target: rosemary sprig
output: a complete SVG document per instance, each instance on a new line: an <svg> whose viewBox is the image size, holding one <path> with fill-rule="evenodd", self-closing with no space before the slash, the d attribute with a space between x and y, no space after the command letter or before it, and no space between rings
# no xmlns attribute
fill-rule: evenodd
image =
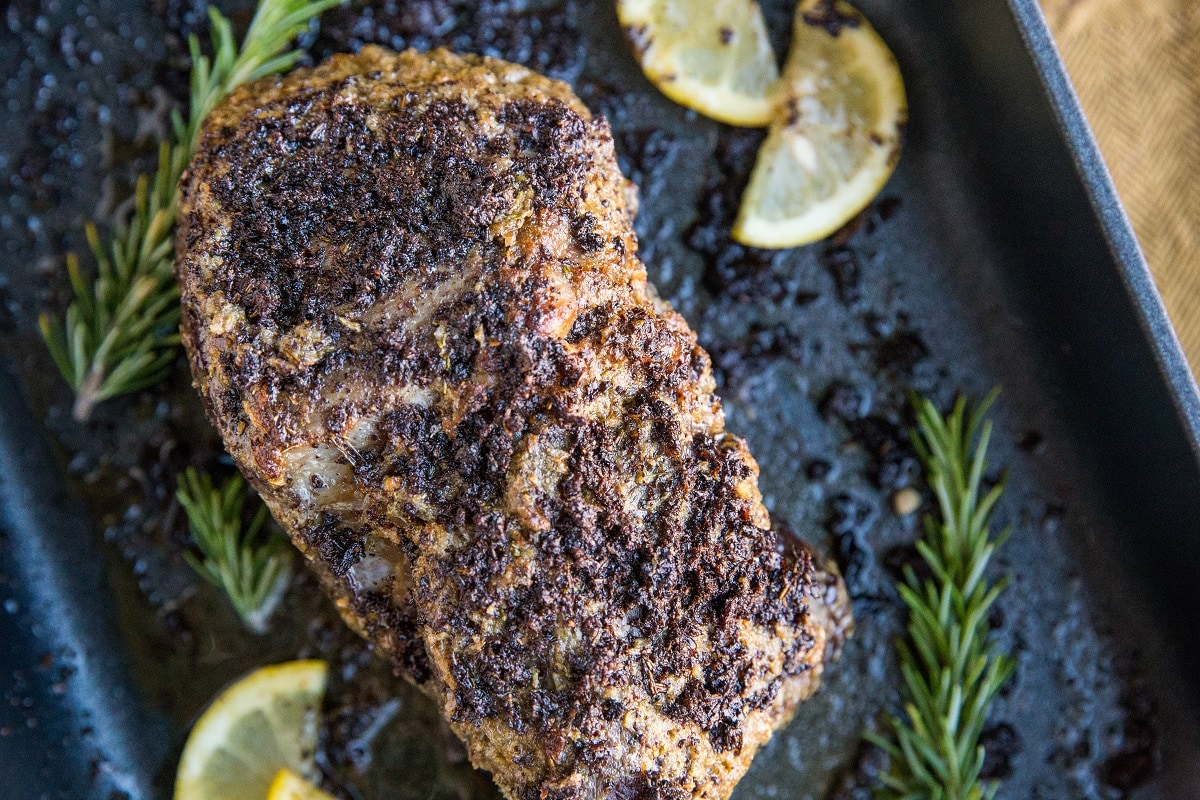
<svg viewBox="0 0 1200 800"><path fill-rule="evenodd" d="M188 562L202 577L224 590L245 626L256 634L265 632L268 619L281 600L291 577L293 550L281 534L266 527L269 512L261 502L248 524L243 524L247 485L240 475L235 475L217 489L210 475L190 468L178 478L177 497L189 520L192 538L201 555L184 553Z"/></svg>
<svg viewBox="0 0 1200 800"><path fill-rule="evenodd" d="M86 422L96 404L113 396L131 392L162 381L176 356L180 312L174 274L173 238L179 198L179 180L194 151L203 119L226 94L241 83L291 68L303 53L286 48L312 19L341 0L261 0L240 48L234 42L231 25L215 8L209 7L213 58L202 55L198 38L188 37L192 63L188 117L176 110L172 115L172 141L161 143L154 177L139 176L131 216L114 221L108 242L102 239L95 225L89 222L84 231L96 264L95 277L86 277L75 254L67 256L67 269L74 297L62 322L45 313L40 318L41 333L56 363L75 394L74 417Z"/></svg>
<svg viewBox="0 0 1200 800"><path fill-rule="evenodd" d="M1003 481L986 492L982 486L992 425L985 417L996 396L995 391L972 409L962 397L945 418L928 399L913 397L919 425L911 437L938 503L939 514L924 517L924 538L915 545L933 575L924 581L908 566L899 592L909 610L908 637L897 644L903 683L904 714L887 720L894 739L868 732L867 737L890 755L890 768L882 775L877 797L901 800L980 800L994 796L997 785L980 779L985 753L979 741L990 704L1016 665L1008 655L998 653L989 636L988 611L1009 581L990 582L985 573L990 560L1008 531L993 539L990 534L990 516L1003 490Z"/></svg>

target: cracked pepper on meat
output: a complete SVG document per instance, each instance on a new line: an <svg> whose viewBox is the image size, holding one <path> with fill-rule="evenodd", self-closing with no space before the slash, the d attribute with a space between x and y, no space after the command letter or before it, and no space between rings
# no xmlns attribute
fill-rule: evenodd
<svg viewBox="0 0 1200 800"><path fill-rule="evenodd" d="M757 486L757 466L742 439L726 432L707 357L684 319L657 297L636 254L633 187L619 174L607 121L592 116L566 85L504 61L444 52L395 54L371 46L313 68L255 82L236 91L210 115L184 182L177 247L185 343L205 406L231 454L318 574L345 618L433 698L477 765L489 770L510 799L727 798L756 751L812 691L852 625L842 583L809 549L772 532Z"/></svg>

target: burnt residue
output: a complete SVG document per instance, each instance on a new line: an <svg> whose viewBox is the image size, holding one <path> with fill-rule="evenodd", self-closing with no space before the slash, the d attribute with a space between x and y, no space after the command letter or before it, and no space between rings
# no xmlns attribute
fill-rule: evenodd
<svg viewBox="0 0 1200 800"><path fill-rule="evenodd" d="M902 375L911 374L917 365L928 356L929 351L923 337L919 332L909 329L898 329L881 337L872 343L871 348L876 366L881 370L893 372Z"/></svg>
<svg viewBox="0 0 1200 800"><path fill-rule="evenodd" d="M878 598L883 592L873 550L870 544L870 532L877 519L878 511L870 501L862 497L843 492L829 499L827 506L826 527L833 537L836 557L851 596L856 601L866 598Z"/></svg>
<svg viewBox="0 0 1200 800"><path fill-rule="evenodd" d="M66 466L95 512L103 537L129 561L138 584L148 600L164 613L173 611L194 592L198 578L181 555L192 546L187 519L175 498L176 476L190 465L211 471L218 480L233 473L230 462L210 430L198 424L199 407L187 396L174 405L150 399L134 405L122 419L113 418L110 409L101 409L92 426L87 447L77 451ZM69 442L81 442L73 425L64 418L51 422Z"/></svg>
<svg viewBox="0 0 1200 800"><path fill-rule="evenodd" d="M666 132L658 129L644 130L629 130L618 134L618 144L619 164L624 175L636 184L644 184L676 149L673 137Z"/></svg>
<svg viewBox="0 0 1200 800"><path fill-rule="evenodd" d="M720 389L732 389L769 366L783 361L804 364L814 356L814 342L782 323L770 326L755 322L744 335L735 339L723 339L705 344L713 363L713 371Z"/></svg>
<svg viewBox="0 0 1200 800"><path fill-rule="evenodd" d="M6 277L0 274L0 336L10 336L16 333L17 325L15 310L15 304L11 297Z"/></svg>
<svg viewBox="0 0 1200 800"><path fill-rule="evenodd" d="M885 194L875 199L862 211L857 214L830 236L824 246L825 253L848 246L859 241L860 235L864 238L874 235L882 224L891 220L901 208L903 202L899 196Z"/></svg>
<svg viewBox="0 0 1200 800"><path fill-rule="evenodd" d="M1020 735L1013 726L1005 722L998 722L985 728L980 737L980 743L985 752L985 759L979 775L983 780L1004 780L1012 775L1014 768L1014 760L1022 750L1022 741Z"/></svg>
<svg viewBox="0 0 1200 800"><path fill-rule="evenodd" d="M857 386L842 380L835 380L825 391L819 403L819 410L828 419L836 419L847 424L856 423L869 413L871 406L871 395L867 387L863 385Z"/></svg>
<svg viewBox="0 0 1200 800"><path fill-rule="evenodd" d="M899 489L920 484L921 468L912 445L911 434L914 421L903 406L897 406L885 391L880 394L887 402L876 403L869 387L861 383L856 384L843 380L834 380L823 392L818 403L818 409L825 419L846 431L849 443L856 445L867 455L866 472L874 486L889 495Z"/></svg>
<svg viewBox="0 0 1200 800"><path fill-rule="evenodd" d="M805 465L805 475L808 480L815 482L820 482L830 477L833 471L833 467L829 461L822 459L813 459Z"/></svg>
<svg viewBox="0 0 1200 800"><path fill-rule="evenodd" d="M713 157L706 165L707 173L696 220L684 235L685 243L704 259L703 286L715 297L739 303L748 303L765 300L779 305L793 299L797 288L785 271L784 251L766 250L738 244L732 240L731 230L757 150L763 139L761 132L741 129L722 129L719 134Z"/></svg>
<svg viewBox="0 0 1200 800"><path fill-rule="evenodd" d="M901 312L895 316L869 311L861 316L870 338L867 342L854 343L850 347L852 352L866 354L870 356L878 373L894 381L903 381L910 379L918 365L928 357L929 349L921 332L906 313Z"/></svg>
<svg viewBox="0 0 1200 800"><path fill-rule="evenodd" d="M15 176L18 180L14 188L24 191L31 210L36 213L44 213L63 201L64 195L63 188L42 179L54 161L64 159L71 152L73 144L71 135L80 125L78 111L64 101L50 101L42 108L35 111L30 120L30 136L23 150L19 153Z"/></svg>
<svg viewBox="0 0 1200 800"><path fill-rule="evenodd" d="M1019 436L1016 443L1018 447L1025 452L1033 454L1041 454L1044 450L1044 438L1042 434L1035 430L1025 430Z"/></svg>
<svg viewBox="0 0 1200 800"><path fill-rule="evenodd" d="M876 486L889 494L895 490L917 484L921 478L921 467L912 446L909 425L895 422L879 414L871 414L852 421L848 426L855 442L859 443L869 455L868 473Z"/></svg>
<svg viewBox="0 0 1200 800"><path fill-rule="evenodd" d="M928 563L914 544L909 543L892 546L883 553L882 562L895 583L906 582L910 569L916 578L921 581L932 579L934 575ZM1000 626L993 623L992 628ZM989 623L996 621L989 618Z"/></svg>
<svg viewBox="0 0 1200 800"><path fill-rule="evenodd" d="M1058 533L1062 527L1068 511L1064 504L1057 502L1052 502L1047 504L1043 510L1039 523L1040 532L1050 535Z"/></svg>
<svg viewBox="0 0 1200 800"><path fill-rule="evenodd" d="M832 247L826 253L824 260L834 280L838 298L844 305L851 306L859 302L862 298L862 270L859 258L856 252L845 247Z"/></svg>
<svg viewBox="0 0 1200 800"><path fill-rule="evenodd" d="M203 36L207 34L209 21L207 13L208 4L202 0L151 0L149 4L155 15L162 19L168 29L183 37L194 36ZM245 24L245 9L237 9L232 12L235 22Z"/></svg>
<svg viewBox="0 0 1200 800"><path fill-rule="evenodd" d="M871 252L862 250L863 243L870 242L882 225L894 217L901 205L900 198L895 196L883 196L872 203L831 236L827 242L821 245L821 259L833 280L838 300L849 308L859 306L864 297L864 259Z"/></svg>
<svg viewBox="0 0 1200 800"><path fill-rule="evenodd" d="M388 0L381 2L355 1L346 6L333 9L324 16L314 51L320 58L334 52L356 51L366 44L379 44L398 51L412 47L422 51L444 46L460 52L473 52L524 64L553 77L569 80L576 78L581 71L585 52L578 20L578 0L555 0L537 3L508 0Z"/></svg>
<svg viewBox="0 0 1200 800"><path fill-rule="evenodd" d="M880 776L888 770L888 755L879 748L864 741L859 743L856 750L847 767L836 777L827 796L827 800L873 800L880 782Z"/></svg>
<svg viewBox="0 0 1200 800"><path fill-rule="evenodd" d="M1136 654L1118 668L1124 672L1125 684L1120 697L1122 715L1116 752L1108 756L1099 767L1099 777L1104 784L1120 792L1122 797L1149 783L1161 768L1160 737L1158 727L1158 702L1147 681Z"/></svg>

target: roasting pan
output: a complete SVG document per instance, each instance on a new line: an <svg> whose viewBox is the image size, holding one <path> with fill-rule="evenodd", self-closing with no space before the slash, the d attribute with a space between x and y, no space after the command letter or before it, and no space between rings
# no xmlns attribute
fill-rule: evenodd
<svg viewBox="0 0 1200 800"><path fill-rule="evenodd" d="M762 134L723 127L669 103L646 82L624 47L610 0L384 0L331 11L308 43L317 56L375 41L392 47L445 45L507 57L571 81L588 106L611 119L623 168L642 188L638 233L650 276L692 323L714 360L731 430L746 436L762 468L762 488L775 523L839 558L855 600L858 631L821 691L757 758L737 798L864 798L878 764L858 735L897 699L891 644L903 621L893 581L917 522L892 512L890 494L916 477L904 440L907 389L929 393L941 402L1001 386L992 477L1007 468L1011 486L997 514L1014 531L996 566L1016 576L992 620L1020 667L990 717L987 774L1000 778L1003 798L1200 798L1200 398L1034 0L860 0L897 55L909 90L912 119L900 168L875 205L831 242L777 254L738 248L727 230ZM187 538L171 498L174 473L188 464L229 471L180 367L162 389L105 404L86 427L71 420L69 397L36 335L36 314L65 304L62 252L80 246L83 219L109 214L150 159L167 110L186 90L185 34L204 29L202 0L13 0L0 35L0 175L8 195L1 210L0 346L0 798L168 798L176 760L190 722L218 688L257 664L301 656L328 657L335 666L320 766L350 798L495 798L496 791L438 726L434 712L336 621L311 578L299 575L270 636L244 634L215 591L199 584L179 556ZM779 51L786 49L792 2L763 4ZM244 26L247 7L222 5Z"/></svg>

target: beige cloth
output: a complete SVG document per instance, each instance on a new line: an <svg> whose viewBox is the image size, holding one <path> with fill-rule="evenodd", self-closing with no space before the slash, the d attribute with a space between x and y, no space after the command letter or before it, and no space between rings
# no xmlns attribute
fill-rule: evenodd
<svg viewBox="0 0 1200 800"><path fill-rule="evenodd" d="M1042 0L1043 7L1069 72L1134 227L1194 373L1200 375L1200 0Z"/></svg>

